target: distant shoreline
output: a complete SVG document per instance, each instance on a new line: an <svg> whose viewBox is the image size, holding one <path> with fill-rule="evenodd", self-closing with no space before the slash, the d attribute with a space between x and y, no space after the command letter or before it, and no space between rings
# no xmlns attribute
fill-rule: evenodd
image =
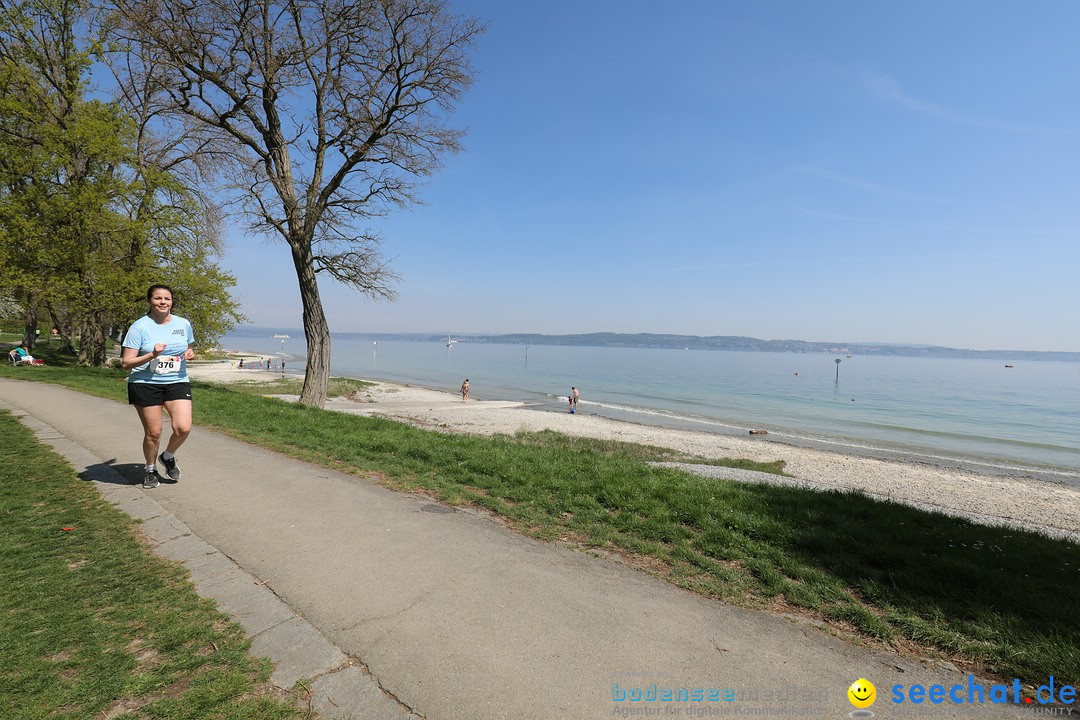
<svg viewBox="0 0 1080 720"><path fill-rule="evenodd" d="M455 343L480 343L526 345L563 345L585 347L623 347L645 349L681 349L835 355L843 357L849 354L867 356L947 358L1080 363L1080 351L1000 350L977 350L928 345L875 343L826 342L795 340L768 340L739 336L705 336L645 333L601 333L555 335L523 333L505 334L452 334ZM332 333L332 337L419 342L446 342L447 333L350 333ZM248 334L259 337L281 333L283 328L251 327L231 330L230 335L241 336ZM304 336L302 329L283 329L287 333L294 333L292 341L302 340Z"/></svg>

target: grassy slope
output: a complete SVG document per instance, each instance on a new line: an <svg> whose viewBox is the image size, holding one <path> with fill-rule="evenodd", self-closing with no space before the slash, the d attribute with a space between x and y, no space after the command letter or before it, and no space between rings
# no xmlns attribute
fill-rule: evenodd
<svg viewBox="0 0 1080 720"><path fill-rule="evenodd" d="M0 717L10 720L45 718L97 718L108 712L128 711L118 717L181 718L214 718L222 720L283 720L306 717L295 704L277 696L266 682L270 664L250 658L244 631L196 594L181 567L153 556L137 539L131 518L109 505L58 456L39 442L10 414L0 413L0 660Z"/></svg>

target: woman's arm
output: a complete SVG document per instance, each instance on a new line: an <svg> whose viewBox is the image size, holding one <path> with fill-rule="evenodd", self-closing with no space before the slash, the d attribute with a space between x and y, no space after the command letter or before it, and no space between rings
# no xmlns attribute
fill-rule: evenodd
<svg viewBox="0 0 1080 720"><path fill-rule="evenodd" d="M163 343L156 343L153 351L149 353L143 353L137 348L123 347L121 360L123 369L130 370L151 361L163 352L167 346Z"/></svg>

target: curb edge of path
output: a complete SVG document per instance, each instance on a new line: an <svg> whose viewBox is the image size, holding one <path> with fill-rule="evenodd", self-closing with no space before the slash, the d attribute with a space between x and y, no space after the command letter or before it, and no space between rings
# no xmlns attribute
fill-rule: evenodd
<svg viewBox="0 0 1080 720"><path fill-rule="evenodd" d="M70 464L82 480L92 483L102 498L136 520L153 553L185 566L199 596L214 600L220 610L241 626L252 640L251 654L269 659L275 667L269 682L288 693L301 678L309 681L304 685L311 692L311 707L323 718L340 718L344 720L423 720L420 716L383 688L360 659L347 655L261 581L204 540L138 486L131 484L107 463L23 409L0 401L0 409L9 412Z"/></svg>

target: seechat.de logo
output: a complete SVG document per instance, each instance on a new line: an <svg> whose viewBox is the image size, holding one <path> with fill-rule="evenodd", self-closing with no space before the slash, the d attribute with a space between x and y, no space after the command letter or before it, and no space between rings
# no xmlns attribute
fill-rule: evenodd
<svg viewBox="0 0 1080 720"><path fill-rule="evenodd" d="M1077 702L1077 692L1075 687L1057 682L1051 675L1048 683L1037 687L1034 697L1024 696L1019 679L1014 679L1009 685L994 684L987 688L975 680L974 676L968 675L966 684L957 684L947 687L936 683L928 687L918 684L907 686L898 684L891 687L891 699L894 704L910 704L919 705L925 703L936 705L944 703L959 704L1016 704L1026 706L1042 706L1058 703L1071 711Z"/></svg>

